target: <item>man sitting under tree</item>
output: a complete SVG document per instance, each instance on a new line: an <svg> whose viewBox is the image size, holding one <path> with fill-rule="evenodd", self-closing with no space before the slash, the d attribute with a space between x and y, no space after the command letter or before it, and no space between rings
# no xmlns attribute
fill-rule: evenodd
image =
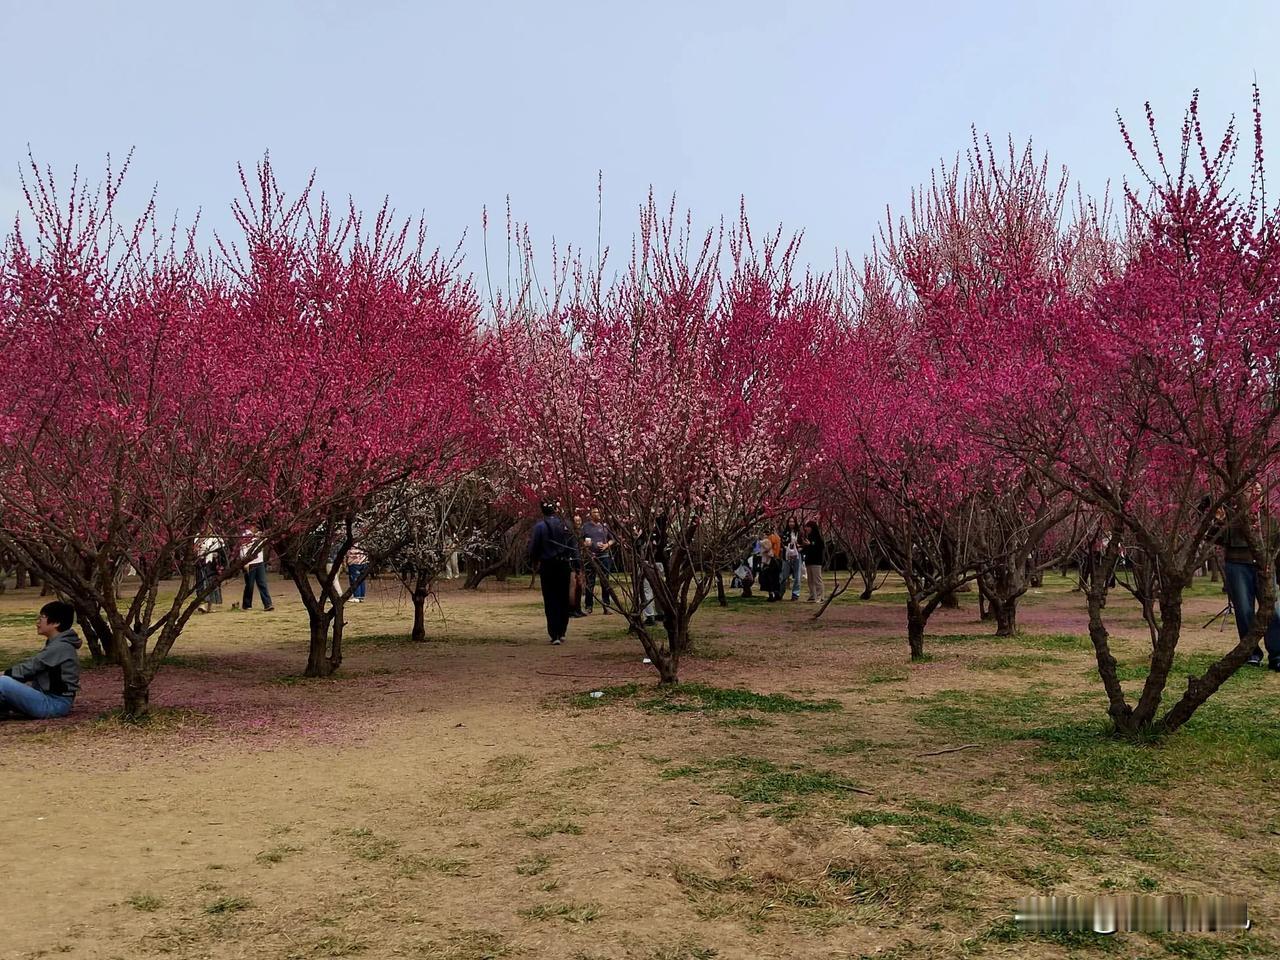
<svg viewBox="0 0 1280 960"><path fill-rule="evenodd" d="M72 628L74 621L74 608L66 602L55 601L47 604L39 611L36 632L46 638L45 646L38 654L6 669L0 680L0 716L43 719L66 716L70 711L79 687L79 650L82 640Z"/></svg>

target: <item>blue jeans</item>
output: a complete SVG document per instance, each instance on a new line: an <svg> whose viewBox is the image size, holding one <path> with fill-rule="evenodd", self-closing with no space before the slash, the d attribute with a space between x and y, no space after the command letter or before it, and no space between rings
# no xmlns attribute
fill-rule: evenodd
<svg viewBox="0 0 1280 960"><path fill-rule="evenodd" d="M370 564L355 564L347 563L348 579L353 588L352 597L356 599L364 599L366 591L367 573Z"/></svg>
<svg viewBox="0 0 1280 960"><path fill-rule="evenodd" d="M597 580L597 563L600 570L599 580L601 587L601 603L606 609L614 600L611 585L610 576L613 571L613 560L611 554L605 553L596 555L595 562L587 562L585 571L586 581L586 591L585 602L586 610L591 611L594 607L594 591Z"/></svg>
<svg viewBox="0 0 1280 960"><path fill-rule="evenodd" d="M1224 566L1224 582L1234 613L1239 637L1243 639L1253 623L1258 599L1258 570L1253 564L1226 562ZM1280 598L1278 598L1265 635L1265 644L1269 662L1280 662ZM1255 647L1254 655L1261 655Z"/></svg>
<svg viewBox="0 0 1280 960"><path fill-rule="evenodd" d="M242 609L251 609L252 605L254 585L256 585L265 609L271 609L273 605L268 587L266 563L257 563L244 568L244 576L245 586L242 601Z"/></svg>
<svg viewBox="0 0 1280 960"><path fill-rule="evenodd" d="M8 676L0 676L0 707L5 707L31 718L42 719L65 716L70 712L74 698L48 694Z"/></svg>
<svg viewBox="0 0 1280 960"><path fill-rule="evenodd" d="M798 553L794 558L785 560L782 589L784 593L789 581L793 597L798 599L800 590L802 559Z"/></svg>

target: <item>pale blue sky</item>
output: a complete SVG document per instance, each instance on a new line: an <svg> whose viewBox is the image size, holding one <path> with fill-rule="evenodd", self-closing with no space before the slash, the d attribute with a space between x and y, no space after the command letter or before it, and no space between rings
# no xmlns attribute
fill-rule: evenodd
<svg viewBox="0 0 1280 960"><path fill-rule="evenodd" d="M805 257L825 267L835 248L864 251L889 205L903 209L912 186L968 144L970 124L999 137L1029 137L1093 189L1132 172L1114 122L1115 108L1140 123L1143 100L1152 100L1171 138L1193 87L1201 87L1205 115L1215 128L1233 111L1246 120L1253 76L1262 83L1265 110L1280 119L1280 4L1264 2L923 2L870 3L796 2L500 3L209 1L78 2L0 0L0 79L7 101L0 124L0 214L11 218L20 201L16 176L29 142L38 159L66 174L77 163L97 179L105 156L136 148L131 193L141 199L157 183L162 210L201 211L206 228L227 229L238 160L251 165L268 147L287 185L298 186L312 167L326 191L373 207L387 193L401 212L426 211L433 242L450 247L466 228L475 272L481 208L487 203L500 230L506 195L540 241L554 237L595 248L596 170L605 171L605 240L622 253L649 185L664 199L674 192L702 224L733 215L743 194L756 225L805 229Z"/></svg>

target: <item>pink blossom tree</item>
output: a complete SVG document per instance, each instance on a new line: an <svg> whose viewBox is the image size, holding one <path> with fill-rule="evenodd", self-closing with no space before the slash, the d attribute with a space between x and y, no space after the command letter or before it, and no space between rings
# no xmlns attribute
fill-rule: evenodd
<svg viewBox="0 0 1280 960"><path fill-rule="evenodd" d="M1107 544L1088 586L1090 634L1114 725L1122 732L1177 729L1245 660L1266 628L1268 616L1256 617L1251 633L1229 649L1161 712L1182 627L1183 595L1223 523L1239 524L1258 564L1262 611L1274 603L1274 544L1264 535L1277 453L1276 357L1280 354L1280 327L1276 313L1280 276L1276 210L1264 205L1260 119L1255 96L1252 190L1243 196L1227 180L1239 140L1232 124L1215 148L1203 135L1194 98L1183 125L1178 156L1168 164L1148 108L1156 171L1149 175L1124 131L1143 178L1143 190L1126 190L1126 212L1131 234L1122 260L1103 264L1088 293L1027 317L1014 311L984 341L986 376L973 385L988 402L976 408L975 421L994 447L1014 455L1104 516ZM1143 608L1151 640L1150 669L1133 704L1119 681L1104 616L1107 586L1123 543L1142 552L1149 567L1152 598Z"/></svg>
<svg viewBox="0 0 1280 960"><path fill-rule="evenodd" d="M619 605L665 684L678 681L679 658L689 649L691 621L725 564L743 555L748 534L781 503L816 451L796 421L802 379L812 376L814 326L824 315L829 289L821 278L794 279L796 244L784 244L777 233L756 244L743 217L728 239L727 253L711 233L699 235L650 203L641 212L640 230L628 270L616 284L604 286L602 263L589 276L572 257L562 261L548 290L531 283L499 312L504 371L498 409L509 468L533 491L557 495L568 508L599 506L631 576L615 588ZM663 635L655 635L647 609L662 618ZM722 252L729 266L721 275Z"/></svg>
<svg viewBox="0 0 1280 960"><path fill-rule="evenodd" d="M74 604L99 654L122 665L124 710L129 717L147 713L151 681L188 620L205 598L195 591L196 538L242 524L262 503L246 485L254 463L274 456L275 435L245 433L241 398L254 388L236 362L237 321L224 284L203 272L190 239L159 230L151 205L134 223L117 220L116 209L124 172L109 173L104 187L93 193L75 177L65 195L33 161L26 183L30 225L16 224L6 242L0 276L0 376L13 386L0 401L0 544ZM118 587L126 566L137 572L132 595ZM226 573L234 575L240 563L234 557Z"/></svg>
<svg viewBox="0 0 1280 960"><path fill-rule="evenodd" d="M387 516L369 508L378 492L409 480L428 486L448 484L467 473L485 454L475 398L487 387L485 354L477 329L480 306L470 282L460 276L457 258L426 252L423 224L399 223L385 204L370 224L353 208L337 217L323 196L313 205L310 185L289 201L266 160L234 209L243 234L243 248L223 245L224 263L236 282L234 309L247 348L242 367L262 386L244 401L256 433L283 438L273 459L261 461L253 481L265 502L260 521L300 594L311 624L307 676L325 676L342 664L343 606L351 587L343 588L335 570L351 544L357 527ZM392 553L398 546L378 539Z"/></svg>

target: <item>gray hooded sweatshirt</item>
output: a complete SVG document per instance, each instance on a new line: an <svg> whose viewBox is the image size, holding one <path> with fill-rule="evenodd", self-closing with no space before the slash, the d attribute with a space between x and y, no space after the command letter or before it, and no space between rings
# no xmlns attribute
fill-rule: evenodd
<svg viewBox="0 0 1280 960"><path fill-rule="evenodd" d="M78 649L83 643L74 629L67 629L50 636L40 653L5 670L4 674L17 680L30 683L44 693L73 699L78 691L80 671Z"/></svg>

